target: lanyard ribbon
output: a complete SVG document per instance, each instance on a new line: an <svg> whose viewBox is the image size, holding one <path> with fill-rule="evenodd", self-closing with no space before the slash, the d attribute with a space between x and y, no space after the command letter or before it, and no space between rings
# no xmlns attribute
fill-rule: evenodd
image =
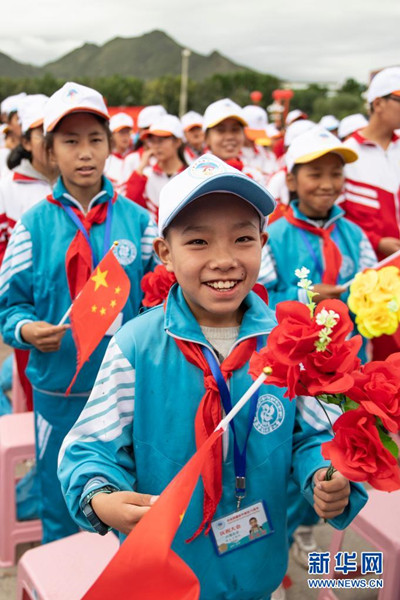
<svg viewBox="0 0 400 600"><path fill-rule="evenodd" d="M60 205L69 217L84 236L91 250L93 264L93 268L96 268L99 262L96 256L93 245L91 241L88 233L78 216L73 210L71 206L60 202ZM107 205L107 214L105 222L105 230L103 248L103 254L100 260L102 259L111 247L111 229L112 221L113 203L113 199L109 198Z"/></svg>
<svg viewBox="0 0 400 600"><path fill-rule="evenodd" d="M312 260L313 261L318 273L321 280L322 281L324 270L320 261L311 244L305 231L299 228L299 232L304 244L306 247ZM332 238L338 247L339 238L338 233L336 225L332 231ZM338 273L337 280L339 277Z"/></svg>
<svg viewBox="0 0 400 600"><path fill-rule="evenodd" d="M235 479L236 483L235 488L235 494L237 498L237 507L239 510L241 500L246 496L246 455L249 436L251 431L255 416L260 389L258 389L253 395L250 400L250 406L248 416L248 422L247 431L242 451L240 452L235 428L234 419L229 422L232 430L234 443L234 457ZM206 347L202 347L202 351L207 362L216 381L220 394L225 413L228 414L232 408L232 402L231 395L218 363L213 353ZM262 336L257 336L257 352L259 352L263 346Z"/></svg>

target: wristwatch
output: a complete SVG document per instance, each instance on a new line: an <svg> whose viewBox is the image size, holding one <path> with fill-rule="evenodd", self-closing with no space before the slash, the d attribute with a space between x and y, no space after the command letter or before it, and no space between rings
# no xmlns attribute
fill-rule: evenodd
<svg viewBox="0 0 400 600"><path fill-rule="evenodd" d="M105 493L109 494L115 492L119 490L109 485L104 486L88 493L83 502L81 509L84 514L96 532L103 536L108 533L112 529L107 525L101 521L93 509L91 505L91 501L95 495L101 493Z"/></svg>

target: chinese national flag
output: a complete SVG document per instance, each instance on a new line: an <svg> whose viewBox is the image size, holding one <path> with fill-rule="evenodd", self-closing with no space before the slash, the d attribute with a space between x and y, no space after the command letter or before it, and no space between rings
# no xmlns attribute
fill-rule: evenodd
<svg viewBox="0 0 400 600"><path fill-rule="evenodd" d="M109 600L117 594L118 600L198 600L200 593L200 585L196 576L187 564L170 548L177 530L181 523L193 492L210 449L223 432L221 428L214 431L170 483L152 507L134 528L111 561L97 580L81 600Z"/></svg>
<svg viewBox="0 0 400 600"><path fill-rule="evenodd" d="M68 396L80 370L103 338L105 334L125 305L130 291L130 281L123 268L118 261L111 248L98 265L73 303L69 317L71 323L71 327L77 350L77 367L76 372L66 392Z"/></svg>

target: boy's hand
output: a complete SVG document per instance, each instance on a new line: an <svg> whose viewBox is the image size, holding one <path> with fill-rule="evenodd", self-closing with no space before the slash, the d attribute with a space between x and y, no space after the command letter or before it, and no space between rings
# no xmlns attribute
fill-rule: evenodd
<svg viewBox="0 0 400 600"><path fill-rule="evenodd" d="M339 471L334 472L330 481L323 481L327 470L328 469L324 468L318 470L314 475L314 508L317 514L322 518L331 519L343 513L344 509L348 505L351 488L349 480L344 477Z"/></svg>
<svg viewBox="0 0 400 600"><path fill-rule="evenodd" d="M36 321L32 322L26 323L21 327L20 334L24 341L32 345L40 351L43 352L51 352L58 351L60 347L62 338L70 327L70 325L53 325L43 321Z"/></svg>
<svg viewBox="0 0 400 600"><path fill-rule="evenodd" d="M136 524L150 508L153 503L157 500L158 496L127 491L121 491L110 493L100 493L94 496L91 501L91 505L98 518L107 525L127 535L129 534Z"/></svg>
<svg viewBox="0 0 400 600"><path fill-rule="evenodd" d="M150 160L153 155L153 151L151 148L147 148L143 151L142 156L140 162L136 171L139 175L143 175L143 170L150 164Z"/></svg>
<svg viewBox="0 0 400 600"><path fill-rule="evenodd" d="M322 301L329 299L340 299L340 295L344 292L346 288L342 286L338 285L326 284L321 283L321 284L313 284L313 291L317 294L313 299L317 304Z"/></svg>

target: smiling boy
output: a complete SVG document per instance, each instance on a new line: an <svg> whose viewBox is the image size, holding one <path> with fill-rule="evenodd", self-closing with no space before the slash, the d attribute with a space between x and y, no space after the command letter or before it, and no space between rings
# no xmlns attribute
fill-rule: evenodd
<svg viewBox="0 0 400 600"><path fill-rule="evenodd" d="M228 403L235 404L251 383L248 362L254 350L266 343L266 337L275 324L273 312L251 289L257 278L265 235L262 229L275 204L265 189L212 155L204 155L165 186L160 199L159 238L153 243L166 268L175 273L178 283L172 287L164 306L157 306L127 324L112 340L86 408L65 440L60 455L59 475L70 512L81 526L105 534L111 526L126 535L218 423L221 417L220 376L228 382ZM287 561L286 518L286 491L290 469L307 498L313 503L313 477L316 510L339 526L346 526L365 501L365 493L337 473L331 482L321 482L326 464L321 457L320 444L330 437L308 426L296 411L296 404L284 399L282 390L266 384L235 419L235 432L230 431L213 448L172 547L189 564L201 582L201 600L266 600L284 577ZM221 519L230 514L243 519L247 512L268 522L268 535L260 536L235 552L224 551L223 556L214 549L210 527L215 531ZM244 451L244 462L239 465L233 451L234 442ZM218 538L225 550L230 541ZM261 418L267 407L269 419Z"/></svg>

